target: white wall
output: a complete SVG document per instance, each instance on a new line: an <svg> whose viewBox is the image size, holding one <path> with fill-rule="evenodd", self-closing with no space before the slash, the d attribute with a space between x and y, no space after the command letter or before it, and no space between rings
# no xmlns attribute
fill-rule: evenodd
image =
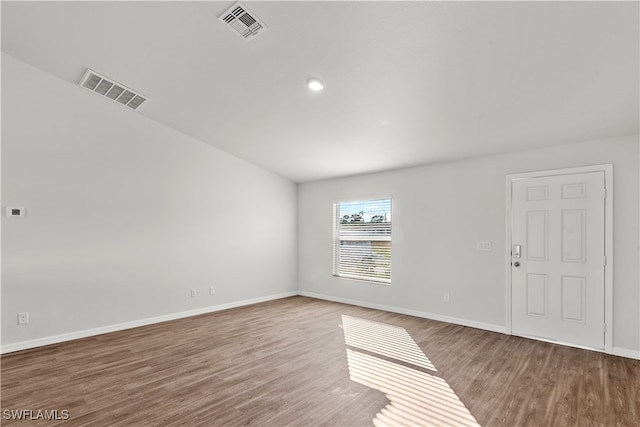
<svg viewBox="0 0 640 427"><path fill-rule="evenodd" d="M72 333L244 301L296 293L296 184L150 120L140 114L45 73L4 54L2 58L2 348ZM28 212L25 219L5 218L5 206L25 206ZM17 312L29 311L31 323L17 326ZM208 286L216 286L216 294L208 295ZM190 296L191 288L199 291L196 299Z"/></svg>
<svg viewBox="0 0 640 427"><path fill-rule="evenodd" d="M496 155L471 160L437 164L388 172L301 184L298 188L299 287L302 293L445 320L498 331L506 331L506 289L505 266L506 247L505 178L506 174L610 163L614 164L614 353L638 356L640 333L639 329L638 208L639 201L638 168L638 135L607 140L586 142L514 154ZM389 195L393 197L393 253L391 286L371 284L332 277L332 204L337 201L374 198ZM477 241L492 241L493 252L477 252ZM450 303L443 303L443 293L450 293Z"/></svg>
<svg viewBox="0 0 640 427"><path fill-rule="evenodd" d="M303 293L393 309L502 331L505 327L505 174L604 163L614 163L615 196L614 241L614 348L623 353L640 351L638 246L639 196L639 136L612 139L361 176L302 184L298 189L290 182L175 131L3 54L2 59L2 348L149 319L294 293L299 289ZM331 272L332 202L382 196L394 196L394 244L393 283L390 287L332 278ZM5 206L26 206L28 215L23 219L4 218ZM493 252L476 252L476 241L493 241ZM16 315L29 310L32 323L17 326ZM452 296L449 305L441 301L445 291ZM216 295L207 295L208 285L216 286ZM188 295L192 288L199 290L196 299Z"/></svg>

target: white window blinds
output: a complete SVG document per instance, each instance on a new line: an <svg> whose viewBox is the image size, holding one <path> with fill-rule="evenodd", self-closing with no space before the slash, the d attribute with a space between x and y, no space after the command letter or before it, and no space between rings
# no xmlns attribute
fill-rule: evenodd
<svg viewBox="0 0 640 427"><path fill-rule="evenodd" d="M391 276L391 241L392 233L391 210L392 203L391 198L384 199L334 203L334 255L333 272L335 276L390 284Z"/></svg>

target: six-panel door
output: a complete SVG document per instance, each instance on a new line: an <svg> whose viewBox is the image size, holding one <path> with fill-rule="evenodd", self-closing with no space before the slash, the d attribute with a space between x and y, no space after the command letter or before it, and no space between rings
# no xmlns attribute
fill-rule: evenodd
<svg viewBox="0 0 640 427"><path fill-rule="evenodd" d="M512 245L520 245L520 258L512 260L512 334L546 339L598 349L604 349L605 244L605 185L603 172L584 173L514 180L512 186L512 204L511 211Z"/></svg>

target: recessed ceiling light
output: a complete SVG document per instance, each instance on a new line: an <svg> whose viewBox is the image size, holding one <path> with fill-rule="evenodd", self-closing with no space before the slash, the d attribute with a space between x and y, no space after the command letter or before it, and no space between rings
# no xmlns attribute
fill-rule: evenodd
<svg viewBox="0 0 640 427"><path fill-rule="evenodd" d="M307 80L307 84L310 89L314 91L321 91L324 87L324 85L322 81L316 78L311 78Z"/></svg>

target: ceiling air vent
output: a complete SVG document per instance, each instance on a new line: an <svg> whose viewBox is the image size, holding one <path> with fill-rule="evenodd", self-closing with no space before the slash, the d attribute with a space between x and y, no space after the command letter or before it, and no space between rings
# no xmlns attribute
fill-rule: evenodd
<svg viewBox="0 0 640 427"><path fill-rule="evenodd" d="M243 5L239 2L237 2L222 14L218 19L221 21L246 41L251 40L266 30L267 26L261 21Z"/></svg>
<svg viewBox="0 0 640 427"><path fill-rule="evenodd" d="M91 70L87 69L79 84L83 87L91 91L135 110L139 108L149 98L117 82Z"/></svg>

